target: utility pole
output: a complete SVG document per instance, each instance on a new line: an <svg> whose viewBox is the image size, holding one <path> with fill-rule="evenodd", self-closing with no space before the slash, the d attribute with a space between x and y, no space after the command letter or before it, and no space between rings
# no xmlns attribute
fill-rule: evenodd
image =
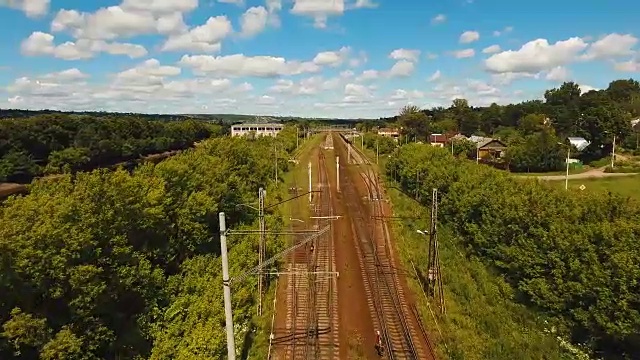
<svg viewBox="0 0 640 360"><path fill-rule="evenodd" d="M364 132L362 132L360 136L361 138L361 148L363 151L364 147Z"/></svg>
<svg viewBox="0 0 640 360"><path fill-rule="evenodd" d="M299 126L296 126L296 150L299 146Z"/></svg>
<svg viewBox="0 0 640 360"><path fill-rule="evenodd" d="M220 212L219 215L220 239L223 279L223 285L224 305L227 340L227 344L228 360L235 360L236 356L235 351L235 345L233 321L231 303L230 279L226 236L226 221L224 212Z"/></svg>
<svg viewBox="0 0 640 360"><path fill-rule="evenodd" d="M336 156L336 181L337 191L340 192L340 169L339 156Z"/></svg>
<svg viewBox="0 0 640 360"><path fill-rule="evenodd" d="M278 158L277 149L277 145L274 145L275 163L275 184L279 183L278 182Z"/></svg>
<svg viewBox="0 0 640 360"><path fill-rule="evenodd" d="M353 147L349 144L347 144L348 152L348 160L347 164L350 164L351 162L351 147Z"/></svg>
<svg viewBox="0 0 640 360"><path fill-rule="evenodd" d="M614 168L615 152L616 136L614 133L613 138L612 156L611 159L611 167L612 169Z"/></svg>
<svg viewBox="0 0 640 360"><path fill-rule="evenodd" d="M568 190L569 170L570 150L571 146L572 145L569 145L567 151L566 167L565 186L565 190Z"/></svg>
<svg viewBox="0 0 640 360"><path fill-rule="evenodd" d="M435 187L432 192L431 226L429 234L429 245L428 270L429 294L435 297L436 295L439 299L439 306L442 313L445 313L445 307L440 263L438 246L437 231L438 194L437 190Z"/></svg>
<svg viewBox="0 0 640 360"><path fill-rule="evenodd" d="M376 140L376 164L380 163L379 162L379 142L377 138Z"/></svg>
<svg viewBox="0 0 640 360"><path fill-rule="evenodd" d="M308 164L308 180L309 198L309 203L313 202L312 201L312 166L310 161Z"/></svg>
<svg viewBox="0 0 640 360"><path fill-rule="evenodd" d="M260 233L259 246L259 258L258 260L260 268L264 260L265 254L265 229L264 207L265 195L266 193L262 187L259 190L259 229ZM262 305L263 283L263 275L261 271L258 275L258 284L259 296L257 312L259 316L262 315Z"/></svg>

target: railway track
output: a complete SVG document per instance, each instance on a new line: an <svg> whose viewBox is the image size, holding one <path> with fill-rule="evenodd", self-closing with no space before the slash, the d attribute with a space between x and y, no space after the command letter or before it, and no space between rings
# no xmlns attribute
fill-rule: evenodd
<svg viewBox="0 0 640 360"><path fill-rule="evenodd" d="M330 231L290 254L288 270L286 331L288 335L278 340L280 346L284 346L284 359L304 360L331 360L339 358L339 349L336 278L333 274L336 267L332 232ZM331 195L324 154L320 152L318 156L317 181L317 190L319 190L312 205L311 213L317 219L308 219L307 224L313 224L313 229L317 230L331 224L327 217L332 216ZM304 236L294 238L292 246L302 241ZM299 202L295 202L294 212L299 214ZM332 148L332 140L325 142L325 148ZM298 189L295 183L293 195L298 195Z"/></svg>
<svg viewBox="0 0 640 360"><path fill-rule="evenodd" d="M353 182L346 173L342 181L344 185L343 190L348 200L347 205L351 214L359 214L355 220L354 229L359 240L355 242L361 263L370 312L375 326L380 331L385 349L384 354L388 359L435 359L433 350L422 327L416 329L417 322L409 321L416 315L408 305L396 270L393 265L393 258L390 252L391 246L389 232L384 216L382 204L384 197L378 178L364 155L352 146L351 155L354 164L363 165L360 175L366 187L369 206L365 206L361 201L353 201L360 198ZM348 147L352 145L342 139L342 144ZM375 218L381 221L371 220Z"/></svg>

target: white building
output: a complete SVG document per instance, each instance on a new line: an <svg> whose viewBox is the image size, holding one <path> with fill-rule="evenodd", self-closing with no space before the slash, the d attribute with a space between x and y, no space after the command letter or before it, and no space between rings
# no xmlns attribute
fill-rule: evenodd
<svg viewBox="0 0 640 360"><path fill-rule="evenodd" d="M270 123L268 124L236 124L231 127L231 136L243 136L251 134L255 134L255 136L275 136L285 127L281 124Z"/></svg>

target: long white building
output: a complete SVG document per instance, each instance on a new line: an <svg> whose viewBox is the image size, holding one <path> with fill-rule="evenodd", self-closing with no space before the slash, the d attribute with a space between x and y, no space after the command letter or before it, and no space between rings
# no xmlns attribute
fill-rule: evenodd
<svg viewBox="0 0 640 360"><path fill-rule="evenodd" d="M282 130L284 126L282 124L271 123L267 124L236 124L231 127L231 136L243 136L251 134L255 134L255 136L275 136Z"/></svg>

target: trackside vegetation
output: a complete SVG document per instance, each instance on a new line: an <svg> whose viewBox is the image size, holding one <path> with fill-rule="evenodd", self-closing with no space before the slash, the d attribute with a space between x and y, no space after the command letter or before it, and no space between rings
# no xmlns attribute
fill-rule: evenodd
<svg viewBox="0 0 640 360"><path fill-rule="evenodd" d="M219 359L226 356L218 227L218 212L226 211L228 228L257 228L257 213L237 206L242 203L255 204L259 186L267 187L267 203L276 203L283 198L273 183L275 170L274 149L278 151L278 174L283 177L289 168L288 154L296 148L296 129L285 128L276 139L218 138L204 141L201 145L157 164L144 164L132 172L100 170L63 175L56 179L43 179L33 182L29 196L9 198L0 208L0 359ZM232 291L237 350L239 354L251 347L250 332L255 326L255 280L235 284ZM239 274L257 263L257 238L253 236L229 236L231 275ZM281 213L275 208L267 213L267 226L274 231L283 225ZM268 236L267 257L281 248L283 239Z"/></svg>
<svg viewBox="0 0 640 360"><path fill-rule="evenodd" d="M466 280L460 277L460 270L448 267L444 274L446 283L464 281L478 283L465 289L458 283L448 291L466 291L473 297L472 288L491 286L491 291L483 290L487 301L492 305L508 298L539 313L538 322L549 319L545 327L561 338L566 338L591 355L607 359L637 359L640 355L640 267L640 249L637 240L640 235L640 204L635 200L610 193L591 193L583 195L554 188L550 185L527 179L519 179L498 170L463 159L454 158L448 151L423 144L409 144L399 148L386 163L386 176L396 179L398 186L403 192L414 195L424 205L430 206L432 187L440 192L439 217L444 225L447 238L470 259L468 268L481 262L505 280L503 284L482 276ZM486 354L491 359L498 349L514 356L519 353L502 347ZM494 323L488 328L475 330L499 334L498 329L490 329L501 324ZM452 358L475 358L459 353L451 353ZM559 358L548 353L544 358ZM564 348L573 347L565 343ZM454 321L467 321L461 318Z"/></svg>
<svg viewBox="0 0 640 360"><path fill-rule="evenodd" d="M159 121L147 120L135 115L106 115L100 116L76 115L60 113L17 119L1 119L0 124L0 181L19 182L28 182L36 176L92 169L138 158L143 155L162 153L168 151L185 149L192 146L194 142L213 136L222 134L222 126L195 120L173 121Z"/></svg>

